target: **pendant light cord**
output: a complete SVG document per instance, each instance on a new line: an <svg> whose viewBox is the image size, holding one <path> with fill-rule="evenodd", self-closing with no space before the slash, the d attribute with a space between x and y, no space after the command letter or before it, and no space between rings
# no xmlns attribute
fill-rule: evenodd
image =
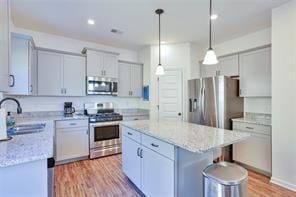
<svg viewBox="0 0 296 197"><path fill-rule="evenodd" d="M209 49L212 49L212 18L211 20L212 12L212 0L210 0L210 11L209 9L210 13L209 21L210 19L209 26Z"/></svg>
<svg viewBox="0 0 296 197"><path fill-rule="evenodd" d="M161 24L160 15L162 14L159 14L159 65L161 65L161 39L160 35L161 37L161 32L160 27L161 29Z"/></svg>

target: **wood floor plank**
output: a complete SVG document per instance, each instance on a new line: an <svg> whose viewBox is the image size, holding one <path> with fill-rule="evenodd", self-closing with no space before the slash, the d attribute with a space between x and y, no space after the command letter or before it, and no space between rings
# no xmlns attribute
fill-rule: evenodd
<svg viewBox="0 0 296 197"><path fill-rule="evenodd" d="M55 167L55 197L140 197L141 195L123 173L121 170L121 154L92 160L86 160L58 166ZM296 197L296 193L271 183L270 184L269 178L251 171L249 171L248 182L248 191L249 197Z"/></svg>

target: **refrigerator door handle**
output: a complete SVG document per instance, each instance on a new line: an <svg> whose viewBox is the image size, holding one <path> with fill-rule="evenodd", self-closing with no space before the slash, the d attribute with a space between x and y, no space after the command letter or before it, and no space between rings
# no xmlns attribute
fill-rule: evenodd
<svg viewBox="0 0 296 197"><path fill-rule="evenodd" d="M193 111L196 111L197 109L197 99L195 98L193 102Z"/></svg>
<svg viewBox="0 0 296 197"><path fill-rule="evenodd" d="M202 112L204 119L205 117L205 87L203 87L202 90Z"/></svg>
<svg viewBox="0 0 296 197"><path fill-rule="evenodd" d="M190 97L189 102L189 112L193 112L192 107L192 99Z"/></svg>

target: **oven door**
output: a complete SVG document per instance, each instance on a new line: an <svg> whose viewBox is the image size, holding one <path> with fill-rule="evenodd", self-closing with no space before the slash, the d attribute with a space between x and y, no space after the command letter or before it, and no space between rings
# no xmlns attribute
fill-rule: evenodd
<svg viewBox="0 0 296 197"><path fill-rule="evenodd" d="M112 146L116 145L121 144L121 132L119 126L119 122L110 122L106 123L94 123L90 124L90 148L96 148L103 147Z"/></svg>

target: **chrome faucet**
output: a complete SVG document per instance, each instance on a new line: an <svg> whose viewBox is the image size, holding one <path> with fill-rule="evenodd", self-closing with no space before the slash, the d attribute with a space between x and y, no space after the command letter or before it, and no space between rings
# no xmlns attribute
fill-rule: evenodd
<svg viewBox="0 0 296 197"><path fill-rule="evenodd" d="M22 113L22 109L18 100L14 98L5 98L1 100L0 103L0 109L2 104L2 103L6 101L7 100L11 100L16 102L17 104L17 113L20 114Z"/></svg>

